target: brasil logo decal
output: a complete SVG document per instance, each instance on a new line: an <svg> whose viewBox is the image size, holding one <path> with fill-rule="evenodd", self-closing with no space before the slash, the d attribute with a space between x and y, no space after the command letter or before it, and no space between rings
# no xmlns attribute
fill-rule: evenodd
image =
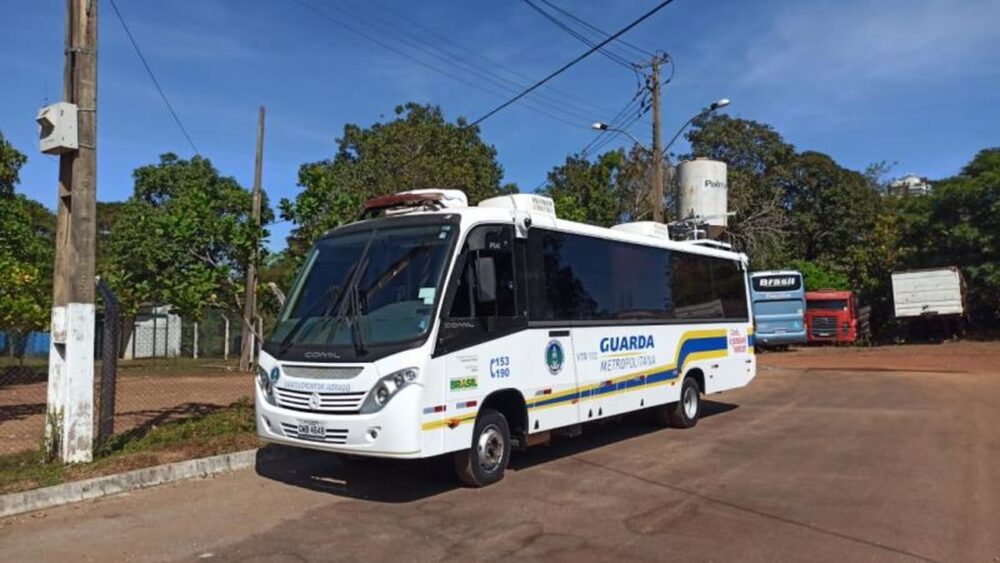
<svg viewBox="0 0 1000 563"><path fill-rule="evenodd" d="M562 371L565 358L563 349L560 343L556 340L552 340L546 345L545 354L547 368L550 374L555 375Z"/></svg>

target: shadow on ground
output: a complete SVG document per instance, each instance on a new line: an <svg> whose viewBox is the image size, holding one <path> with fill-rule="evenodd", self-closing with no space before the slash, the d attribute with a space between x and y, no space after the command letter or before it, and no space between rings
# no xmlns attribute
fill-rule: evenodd
<svg viewBox="0 0 1000 563"><path fill-rule="evenodd" d="M275 445L269 445L258 450L255 468L258 475L281 483L338 496L388 503L407 503L434 496L463 486L454 477L450 455L418 460L397 460L357 457ZM582 435L574 438L555 437L550 445L534 447L526 452L514 452L508 471L527 471L536 466L656 432L672 432L649 422L647 413L639 412L619 419L585 424ZM725 413L737 409L737 405L704 399L701 414L703 418Z"/></svg>

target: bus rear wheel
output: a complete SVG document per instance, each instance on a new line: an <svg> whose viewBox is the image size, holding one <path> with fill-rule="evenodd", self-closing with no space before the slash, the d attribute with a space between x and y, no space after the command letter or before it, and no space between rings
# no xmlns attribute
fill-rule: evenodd
<svg viewBox="0 0 1000 563"><path fill-rule="evenodd" d="M692 377L685 377L682 384L680 398L678 402L668 404L655 408L653 412L655 422L664 426L684 429L694 427L697 423L700 413L701 405L700 388L698 382Z"/></svg>
<svg viewBox="0 0 1000 563"><path fill-rule="evenodd" d="M499 481L503 478L505 470L510 458L511 444L509 427L506 419L500 412L490 409L484 409L477 418L473 432L471 448L454 454L454 466L458 479L470 487L483 487Z"/></svg>

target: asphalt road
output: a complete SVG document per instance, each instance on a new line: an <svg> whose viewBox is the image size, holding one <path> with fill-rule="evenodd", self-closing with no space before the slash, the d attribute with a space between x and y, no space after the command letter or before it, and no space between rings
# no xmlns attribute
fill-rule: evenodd
<svg viewBox="0 0 1000 563"><path fill-rule="evenodd" d="M338 457L310 453L285 457L282 450L262 451L257 468L0 521L0 561L210 560L215 561L427 560L450 559L588 560L681 559L692 561L1000 561L1000 373L898 371L891 369L833 371L765 367L750 388L713 397L700 424L692 430L659 429L638 420L588 427L584 435L516 456L505 481L480 491L458 487L451 478L447 461L393 462L375 460L343 463Z"/></svg>

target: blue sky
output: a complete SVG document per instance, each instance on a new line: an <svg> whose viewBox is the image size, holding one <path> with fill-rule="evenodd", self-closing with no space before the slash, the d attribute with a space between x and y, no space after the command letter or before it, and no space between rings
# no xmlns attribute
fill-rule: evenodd
<svg viewBox="0 0 1000 563"><path fill-rule="evenodd" d="M512 79L507 67L530 79L539 78L587 49L518 0L472 1L308 0L333 16L447 72L441 74L337 26L291 1L175 0L168 2L117 1L127 21L201 153L225 174L251 185L256 108L262 103L268 110L264 184L273 201L297 194L297 171L300 164L330 157L345 123L370 124L392 114L393 106L408 101L440 104L448 117L476 117L505 98L497 85L487 85L490 94L468 86L483 80L421 52L408 38L454 49L442 36L479 56L477 68ZM678 0L625 36L644 49L668 51L676 62L676 76L664 91L665 136L714 98L731 97L730 114L770 123L800 150L818 150L857 170L877 160L895 161L894 175L913 172L935 178L953 175L981 148L1000 145L1000 31L1000 3L995 0L757 0ZM590 121L610 119L635 93L635 75L606 58L594 55L558 78L534 111L518 104L483 123L482 138L496 146L507 180L529 190L541 182L550 168L591 141ZM34 117L38 107L61 98L63 0L4 0L0 43L0 130L28 157L19 191L54 206L58 159L37 153ZM107 0L101 0L98 195L101 201L125 199L131 193L131 171L170 150L188 158L192 153L142 69ZM656 4L656 0L552 1L605 30L616 30ZM273 227L270 246L281 249L290 224ZM644 139L649 137L649 115L633 124L630 132ZM390 23L394 33L374 31ZM431 35L399 15L437 34ZM684 152L683 140L672 150Z"/></svg>

